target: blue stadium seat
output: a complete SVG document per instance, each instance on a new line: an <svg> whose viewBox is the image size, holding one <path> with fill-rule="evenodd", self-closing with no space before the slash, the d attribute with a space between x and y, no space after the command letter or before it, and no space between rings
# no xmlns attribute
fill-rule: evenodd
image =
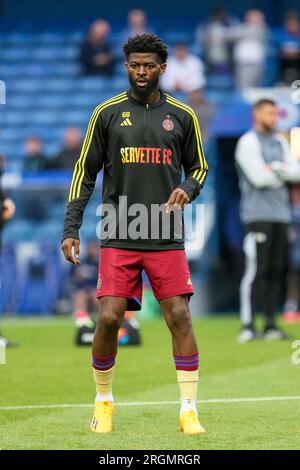
<svg viewBox="0 0 300 470"><path fill-rule="evenodd" d="M177 29L175 29L171 31L165 31L163 34L163 38L165 42L169 45L173 45L179 42L183 42L191 45L192 44L194 43L195 37L194 29L184 31L184 30L175 28Z"/></svg>
<svg viewBox="0 0 300 470"><path fill-rule="evenodd" d="M75 94L73 97L72 95L71 102L69 96L68 98L69 106L71 105L75 107L82 108L90 108L94 107L99 104L100 100L99 99L99 93L92 92L86 91L84 91L86 92Z"/></svg>
<svg viewBox="0 0 300 470"><path fill-rule="evenodd" d="M45 32L37 33L34 39L35 43L40 45L41 46L49 47L50 46L61 46L65 44L67 40L67 36L65 32L51 31L47 31Z"/></svg>
<svg viewBox="0 0 300 470"><path fill-rule="evenodd" d="M31 54L31 60L40 61L45 62L58 60L62 61L71 60L75 59L78 55L78 51L77 47L70 46L62 47L50 47L44 46L46 47L40 47L32 49Z"/></svg>
<svg viewBox="0 0 300 470"><path fill-rule="evenodd" d="M55 74L65 76L69 75L70 76L76 76L80 74L81 68L79 63L75 62L76 63L70 62L68 63L56 63L52 64L52 73Z"/></svg>
<svg viewBox="0 0 300 470"><path fill-rule="evenodd" d="M2 80L9 79L11 78L9 77L14 77L19 76L19 64L11 63L6 63L8 64L4 64L0 65L0 75Z"/></svg>
<svg viewBox="0 0 300 470"><path fill-rule="evenodd" d="M77 87L78 93L80 93L86 91L100 92L105 90L107 86L107 80L101 77L96 76L92 76L90 77L81 77L77 79Z"/></svg>
<svg viewBox="0 0 300 470"><path fill-rule="evenodd" d="M53 281L53 277L47 276L47 265L48 261L42 255L29 259L24 279L20 279L20 296L19 296L17 309L20 314L30 314L34 313L45 314L53 310L56 291L56 285Z"/></svg>
<svg viewBox="0 0 300 470"><path fill-rule="evenodd" d="M60 92L70 92L70 90L74 90L75 85L74 80L75 79L65 78L53 78L44 81L44 85L47 90L53 92L57 93Z"/></svg>
<svg viewBox="0 0 300 470"><path fill-rule="evenodd" d="M37 111L31 114L31 122L32 124L47 125L57 125L57 124L60 120L60 118L59 113L51 110L45 110L41 111Z"/></svg>
<svg viewBox="0 0 300 470"><path fill-rule="evenodd" d="M207 88L210 89L217 89L222 90L224 91L229 89L230 91L233 87L233 80L231 76L227 75L210 75L212 76L208 76L207 83Z"/></svg>
<svg viewBox="0 0 300 470"><path fill-rule="evenodd" d="M61 148L61 142L58 140L52 140L52 141L44 143L44 149L46 154L50 156L56 155L60 150Z"/></svg>
<svg viewBox="0 0 300 470"><path fill-rule="evenodd" d="M6 231L4 231L4 242L9 234L9 241L13 243L18 243L23 242L32 241L32 233L33 235L32 224L28 221L23 219L17 218L19 219L14 218L7 226Z"/></svg>
<svg viewBox="0 0 300 470"><path fill-rule="evenodd" d="M126 74L124 72L124 74L114 77L111 81L111 87L110 85L111 90L113 93L117 93L129 88L128 78Z"/></svg>
<svg viewBox="0 0 300 470"><path fill-rule="evenodd" d="M31 59L31 51L29 47L8 47L0 51L1 55L1 60L4 61L11 61L15 62L26 61Z"/></svg>
<svg viewBox="0 0 300 470"><path fill-rule="evenodd" d="M11 142L9 143L1 143L0 148L1 153L5 155L8 159L7 163L10 167L11 160L15 161L14 160L19 158L23 155L24 151L23 146L21 143L17 142Z"/></svg>
<svg viewBox="0 0 300 470"><path fill-rule="evenodd" d="M30 79L22 77L22 78L15 79L11 80L7 83L7 92L13 92L11 93L21 92L23 93L32 92L36 93L41 91L45 88L45 84L44 80L37 78L30 78Z"/></svg>

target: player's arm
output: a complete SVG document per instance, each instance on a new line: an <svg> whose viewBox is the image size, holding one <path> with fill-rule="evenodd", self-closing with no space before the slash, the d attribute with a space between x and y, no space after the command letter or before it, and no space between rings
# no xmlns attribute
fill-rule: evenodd
<svg viewBox="0 0 300 470"><path fill-rule="evenodd" d="M187 116L187 120L185 124L185 129L184 144L182 154L182 163L185 174L185 179L171 194L166 204L167 212L173 206L183 209L188 203L192 201L198 196L207 176L208 166L205 157L203 149L199 124L195 113L191 111Z"/></svg>
<svg viewBox="0 0 300 470"><path fill-rule="evenodd" d="M300 164L298 160L292 155L289 143L284 137L279 135L278 138L280 139L283 149L283 161L274 161L272 164L272 169L281 180L286 183L296 183L300 181Z"/></svg>
<svg viewBox="0 0 300 470"><path fill-rule="evenodd" d="M235 152L235 159L240 168L250 182L253 186L260 189L265 188L276 188L281 186L282 182L272 169L272 166L266 164L263 158L261 147L257 138L253 133L247 133L239 139Z"/></svg>
<svg viewBox="0 0 300 470"><path fill-rule="evenodd" d="M80 156L75 165L70 189L69 198L66 211L62 239L62 248L65 258L73 264L79 264L79 246L80 242L79 233L85 208L93 191L98 173L102 168L105 157L105 143L103 126L101 112L101 108L97 107L94 112L90 120L88 128L83 144Z"/></svg>

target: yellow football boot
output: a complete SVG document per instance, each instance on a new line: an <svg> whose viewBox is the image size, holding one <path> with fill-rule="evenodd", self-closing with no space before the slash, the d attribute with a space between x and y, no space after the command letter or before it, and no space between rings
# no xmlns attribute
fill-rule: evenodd
<svg viewBox="0 0 300 470"><path fill-rule="evenodd" d="M112 431L112 418L114 411L114 402L96 402L95 405L93 417L90 426L90 431L98 433L107 433Z"/></svg>
<svg viewBox="0 0 300 470"><path fill-rule="evenodd" d="M186 434L192 435L206 432L206 431L201 425L198 418L197 414L194 410L190 409L189 411L184 412L180 414L180 431Z"/></svg>

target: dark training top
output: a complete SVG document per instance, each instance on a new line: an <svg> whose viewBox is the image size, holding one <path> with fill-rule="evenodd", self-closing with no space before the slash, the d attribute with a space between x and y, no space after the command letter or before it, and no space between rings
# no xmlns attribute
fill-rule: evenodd
<svg viewBox="0 0 300 470"><path fill-rule="evenodd" d="M166 223L163 215L158 225L158 233L150 216L153 205L164 205L168 200L172 191L178 187L185 190L191 202L198 196L205 180L208 167L204 155L198 121L194 111L188 106L167 94L161 92L160 100L154 104L142 104L134 98L130 89L106 101L96 107L90 120L80 156L75 166L66 213L62 240L69 237L78 239L85 207L92 193L98 172L104 167L102 204L109 205L115 210L116 216L109 219L115 221L116 230L103 229L107 236L101 236L101 246L138 250L167 250L184 248L184 235L178 234L174 228L174 218L179 216L183 228L183 211L177 211L177 215L171 214L167 216L171 229L169 236L162 233ZM129 229L133 220L141 236L132 235ZM148 211L145 220L145 211L136 207L142 203ZM182 166L186 178L181 184ZM103 212L102 227L108 214ZM124 223L129 232L124 236ZM121 202L120 196L125 203Z"/></svg>

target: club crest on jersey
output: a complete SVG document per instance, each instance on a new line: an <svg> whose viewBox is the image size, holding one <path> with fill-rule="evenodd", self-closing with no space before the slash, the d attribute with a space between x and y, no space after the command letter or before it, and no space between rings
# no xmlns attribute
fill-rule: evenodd
<svg viewBox="0 0 300 470"><path fill-rule="evenodd" d="M164 129L167 131L172 131L174 127L174 124L169 115L167 115L165 120L164 120L162 124Z"/></svg>

